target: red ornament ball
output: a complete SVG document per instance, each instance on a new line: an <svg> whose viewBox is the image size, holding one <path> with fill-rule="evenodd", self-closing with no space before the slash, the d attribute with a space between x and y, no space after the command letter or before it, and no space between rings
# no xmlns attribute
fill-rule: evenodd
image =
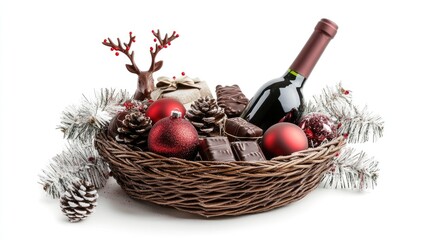
<svg viewBox="0 0 429 240"><path fill-rule="evenodd" d="M181 104L178 100L171 98L162 98L158 100L157 100L150 105L146 111L146 115L152 120L153 124L157 122L163 118L171 116L171 111L176 110L180 112L182 117L185 116L186 110L182 103Z"/></svg>
<svg viewBox="0 0 429 240"><path fill-rule="evenodd" d="M308 144L306 135L301 128L294 124L285 122L281 122L274 125L267 129L263 136L262 141L262 147L265 153L268 158L289 155L294 152L304 150L308 148Z"/></svg>
<svg viewBox="0 0 429 240"><path fill-rule="evenodd" d="M320 113L311 113L304 116L300 121L298 125L303 130L306 135L308 139L308 143L309 147L316 147L322 144L323 142L331 140L338 136L337 130L337 126L331 118L324 114Z"/></svg>
<svg viewBox="0 0 429 240"><path fill-rule="evenodd" d="M148 138L148 147L150 151L167 157L174 157L191 160L195 158L198 149L199 143L198 133L194 126L187 120L183 119L181 116L181 112L172 110L171 117L164 118L155 123L149 133Z"/></svg>

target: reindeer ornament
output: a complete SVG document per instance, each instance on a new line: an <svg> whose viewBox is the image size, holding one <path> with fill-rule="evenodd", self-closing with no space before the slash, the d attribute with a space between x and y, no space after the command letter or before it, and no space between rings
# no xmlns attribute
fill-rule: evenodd
<svg viewBox="0 0 429 240"><path fill-rule="evenodd" d="M135 41L136 36L133 36L132 32L128 33L130 38L128 43L121 43L121 39L117 38L117 45L109 38L102 41L103 45L110 47L112 51L116 51L114 55L119 56L119 52L124 53L130 60L132 64L126 64L126 69L130 72L138 75L138 85L135 93L133 98L137 100L151 99L151 93L155 88L154 84L153 73L159 70L163 66L163 61L157 61L155 60L158 53L164 48L166 48L171 45L171 42L180 36L174 31L170 37L167 33L163 39L158 29L156 33L153 29L152 33L155 37L154 41L155 43L155 48L150 46L151 61L151 65L147 71L141 71L137 66L134 60L134 51L130 51L131 46Z"/></svg>

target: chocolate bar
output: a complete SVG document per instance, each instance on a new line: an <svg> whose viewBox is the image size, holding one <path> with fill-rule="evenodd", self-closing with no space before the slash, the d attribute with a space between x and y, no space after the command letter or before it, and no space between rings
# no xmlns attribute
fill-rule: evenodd
<svg viewBox="0 0 429 240"><path fill-rule="evenodd" d="M237 118L231 118L226 120L225 124L225 128L224 131L228 138L231 142L236 141L247 141L256 140L262 137L263 133L263 130L255 125L251 123L247 122L247 121L240 117L235 117Z"/></svg>
<svg viewBox="0 0 429 240"><path fill-rule="evenodd" d="M261 149L257 143L258 142L252 141L242 141L240 142L235 142L231 143L231 145L235 158L240 161L261 161L266 160L264 155Z"/></svg>
<svg viewBox="0 0 429 240"><path fill-rule="evenodd" d="M227 138L225 137L207 137L202 140L200 144L200 153L202 160L209 161L235 161L234 155L231 148L230 144Z"/></svg>
<svg viewBox="0 0 429 240"><path fill-rule="evenodd" d="M240 116L242 112L243 112L249 101L246 97L241 91L240 87L238 85L226 86L224 87L220 85L219 84L216 88L217 101L218 105L224 109L225 113L229 118L236 117Z"/></svg>

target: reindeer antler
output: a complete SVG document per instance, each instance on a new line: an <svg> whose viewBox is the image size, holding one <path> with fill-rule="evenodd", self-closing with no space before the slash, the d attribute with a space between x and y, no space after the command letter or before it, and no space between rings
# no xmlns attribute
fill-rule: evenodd
<svg viewBox="0 0 429 240"><path fill-rule="evenodd" d="M162 40L161 35L159 29L158 29L156 33L153 29L152 32L155 37L154 41L157 42L158 40L159 44L155 44L155 50L152 46L150 49L151 56L152 62L151 60L151 65L148 71L155 71L159 70L162 66L162 61L155 62L156 57L159 52L160 51L164 48L166 48L171 45L171 41L179 37L179 34L176 34L176 31L173 31L172 35L169 37L167 33L164 38Z"/></svg>
<svg viewBox="0 0 429 240"><path fill-rule="evenodd" d="M134 41L135 43L135 36L133 36L131 31L129 34L130 39L128 43L121 43L121 39L117 38L117 45L109 38L103 40L103 45L110 47L112 51L116 51L115 55L118 56L120 52L124 53L130 60L132 64L126 64L126 67L129 72L134 73L138 75L138 86L136 91L134 95L134 99L138 100L151 99L151 93L155 88L154 84L153 73L157 71L162 67L163 63L162 61L155 62L156 57L160 50L169 46L173 40L180 36L174 31L170 37L167 33L162 40L161 35L158 29L156 33L153 29L152 32L155 37L154 42L160 42L155 44L155 49L152 47L150 47L151 61L151 65L147 71L140 71L136 64L134 60L134 51L130 51L131 46Z"/></svg>
<svg viewBox="0 0 429 240"><path fill-rule="evenodd" d="M132 43L136 41L135 40L136 36L133 36L131 31L129 34L130 39L128 43L124 43L122 44L120 39L118 37L117 40L118 44L115 44L110 38L106 39L103 41L103 45L110 47L111 47L111 51L115 51L113 50L120 51L116 53L117 57L118 56L120 52L121 52L125 54L130 60L132 64L126 64L126 69L132 73L138 74L141 72L140 71L136 64L134 60L134 52L133 50L130 54L130 50Z"/></svg>

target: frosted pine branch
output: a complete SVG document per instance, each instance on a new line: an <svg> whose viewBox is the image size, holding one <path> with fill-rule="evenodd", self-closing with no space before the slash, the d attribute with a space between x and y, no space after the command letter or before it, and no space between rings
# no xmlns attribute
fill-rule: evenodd
<svg viewBox="0 0 429 240"><path fill-rule="evenodd" d="M379 174L378 161L376 161L372 158L368 157L366 153L363 152L355 153L355 149L346 146L341 152L339 156L334 161L334 166L322 177L321 186L328 188L358 190L362 191L366 189L373 188L377 185L377 179Z"/></svg>
<svg viewBox="0 0 429 240"><path fill-rule="evenodd" d="M83 99L80 105L71 105L64 110L61 117L61 122L58 127L64 134L64 138L69 139L77 139L85 142L93 139L100 129L107 125L113 116L117 115L117 112L123 109L123 103L130 99L129 94L126 90L121 90L117 91L113 89L102 89L98 92L94 92L94 98L89 98L83 95Z"/></svg>
<svg viewBox="0 0 429 240"><path fill-rule="evenodd" d="M76 141L69 144L63 152L54 157L46 169L42 170L42 174L40 176L40 182L47 193L54 198L59 198L62 194L72 182L78 179L84 180L92 184L97 188L103 187L109 177L109 169L107 163L99 156L92 143L81 144L83 143Z"/></svg>
<svg viewBox="0 0 429 240"><path fill-rule="evenodd" d="M384 123L381 117L369 111L366 106L364 108L360 108L352 103L352 95L350 91L344 89L339 82L335 88L326 87L323 91L321 95L312 97L314 99L307 103L306 109L305 113L316 112L321 112L327 114L339 123L339 134L348 134L348 142L351 143L365 142L370 140L374 141L383 136Z"/></svg>

